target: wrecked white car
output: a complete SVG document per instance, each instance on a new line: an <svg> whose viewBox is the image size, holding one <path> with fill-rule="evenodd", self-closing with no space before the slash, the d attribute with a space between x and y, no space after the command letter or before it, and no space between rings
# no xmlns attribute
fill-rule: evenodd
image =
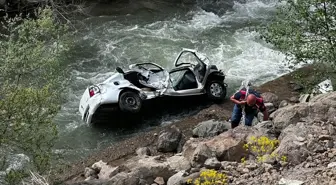
<svg viewBox="0 0 336 185"><path fill-rule="evenodd" d="M90 124L95 121L95 117L102 111L113 111L117 109L124 112L135 113L139 112L143 106L143 101L164 96L176 97L177 96L189 96L206 94L210 100L220 101L224 99L226 95L226 89L227 85L224 81L225 77L224 73L218 69L215 65L211 65L208 58L195 50L189 49L183 49L178 55L175 61L173 69L168 72L162 67L154 63L145 63L133 64L129 66L129 70L125 71L119 67L116 68L117 73L108 78L104 82L89 86L85 91L80 101L79 110L83 121Z"/></svg>

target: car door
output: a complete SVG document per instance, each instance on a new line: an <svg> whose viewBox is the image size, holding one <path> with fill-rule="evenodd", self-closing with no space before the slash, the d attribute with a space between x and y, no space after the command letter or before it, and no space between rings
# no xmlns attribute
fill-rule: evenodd
<svg viewBox="0 0 336 185"><path fill-rule="evenodd" d="M165 91L164 95L175 96L187 96L201 94L202 90L202 86L201 84L196 77L192 69L193 68L191 68L187 66L183 66L185 67L175 68L169 72L169 78L170 76L169 83L169 88Z"/></svg>
<svg viewBox="0 0 336 185"><path fill-rule="evenodd" d="M176 59L174 64L176 68L183 66L189 66L190 68L193 72L198 81L202 83L204 79L206 72L206 65L201 60L198 56L196 51L191 49L183 49L179 54L177 58Z"/></svg>

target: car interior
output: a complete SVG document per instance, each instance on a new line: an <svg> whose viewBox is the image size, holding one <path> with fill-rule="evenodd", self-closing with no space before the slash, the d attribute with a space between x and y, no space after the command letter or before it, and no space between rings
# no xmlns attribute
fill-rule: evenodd
<svg viewBox="0 0 336 185"><path fill-rule="evenodd" d="M116 71L124 75L124 78L134 85L139 88L150 88L150 90L155 90L155 89L148 87L144 85L139 82L139 79L146 81L147 80L146 77L142 76L139 72L135 71L129 71L125 73L119 66L118 68L117 66Z"/></svg>
<svg viewBox="0 0 336 185"><path fill-rule="evenodd" d="M169 74L174 75L175 75L174 73L181 73L176 75L180 75L179 76L179 77L176 78L178 79L174 79L173 84L173 89L176 91L181 90L194 89L198 87L196 79L194 74L190 69L186 68L185 69L177 71L172 72Z"/></svg>
<svg viewBox="0 0 336 185"><path fill-rule="evenodd" d="M196 76L200 82L204 82L203 81L206 71L206 66L204 64L200 63L198 63L194 68L194 72L196 75Z"/></svg>

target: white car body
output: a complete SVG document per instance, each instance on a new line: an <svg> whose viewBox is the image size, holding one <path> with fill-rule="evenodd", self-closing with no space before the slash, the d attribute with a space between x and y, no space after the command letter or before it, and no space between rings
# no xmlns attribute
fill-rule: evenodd
<svg viewBox="0 0 336 185"><path fill-rule="evenodd" d="M145 63L133 64L129 66L130 70L125 72L121 68L117 68L117 72L101 83L87 87L82 96L79 106L79 110L82 120L89 124L93 122L93 117L97 112L98 109L104 107L104 111L113 111L117 109L128 110L135 112L141 108L141 102L145 100L151 99L163 96L188 96L204 94L208 92L212 95L213 99L223 99L226 94L226 84L224 83L225 75L220 71L214 65L210 65L209 59L204 55L194 50L184 48L178 55L175 61L175 67L169 72L160 66L154 63ZM122 92L126 91L130 91L129 98L127 95L121 99ZM214 83L212 83L209 87L210 79L215 79ZM112 108L108 105L120 105ZM134 97L137 93L141 99ZM140 102L140 108L135 105ZM193 58L191 61L189 57ZM187 60L185 57L187 54Z"/></svg>

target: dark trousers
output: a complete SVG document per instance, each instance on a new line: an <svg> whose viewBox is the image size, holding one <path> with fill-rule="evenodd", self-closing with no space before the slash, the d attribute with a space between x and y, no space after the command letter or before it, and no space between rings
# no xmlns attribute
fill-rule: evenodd
<svg viewBox="0 0 336 185"><path fill-rule="evenodd" d="M238 126L240 121L242 117L242 108L236 104L235 103L233 110L231 118L231 128L234 128ZM245 125L248 126L252 126L252 122L254 118L255 114L256 116L256 111L254 111L246 113L245 118Z"/></svg>

